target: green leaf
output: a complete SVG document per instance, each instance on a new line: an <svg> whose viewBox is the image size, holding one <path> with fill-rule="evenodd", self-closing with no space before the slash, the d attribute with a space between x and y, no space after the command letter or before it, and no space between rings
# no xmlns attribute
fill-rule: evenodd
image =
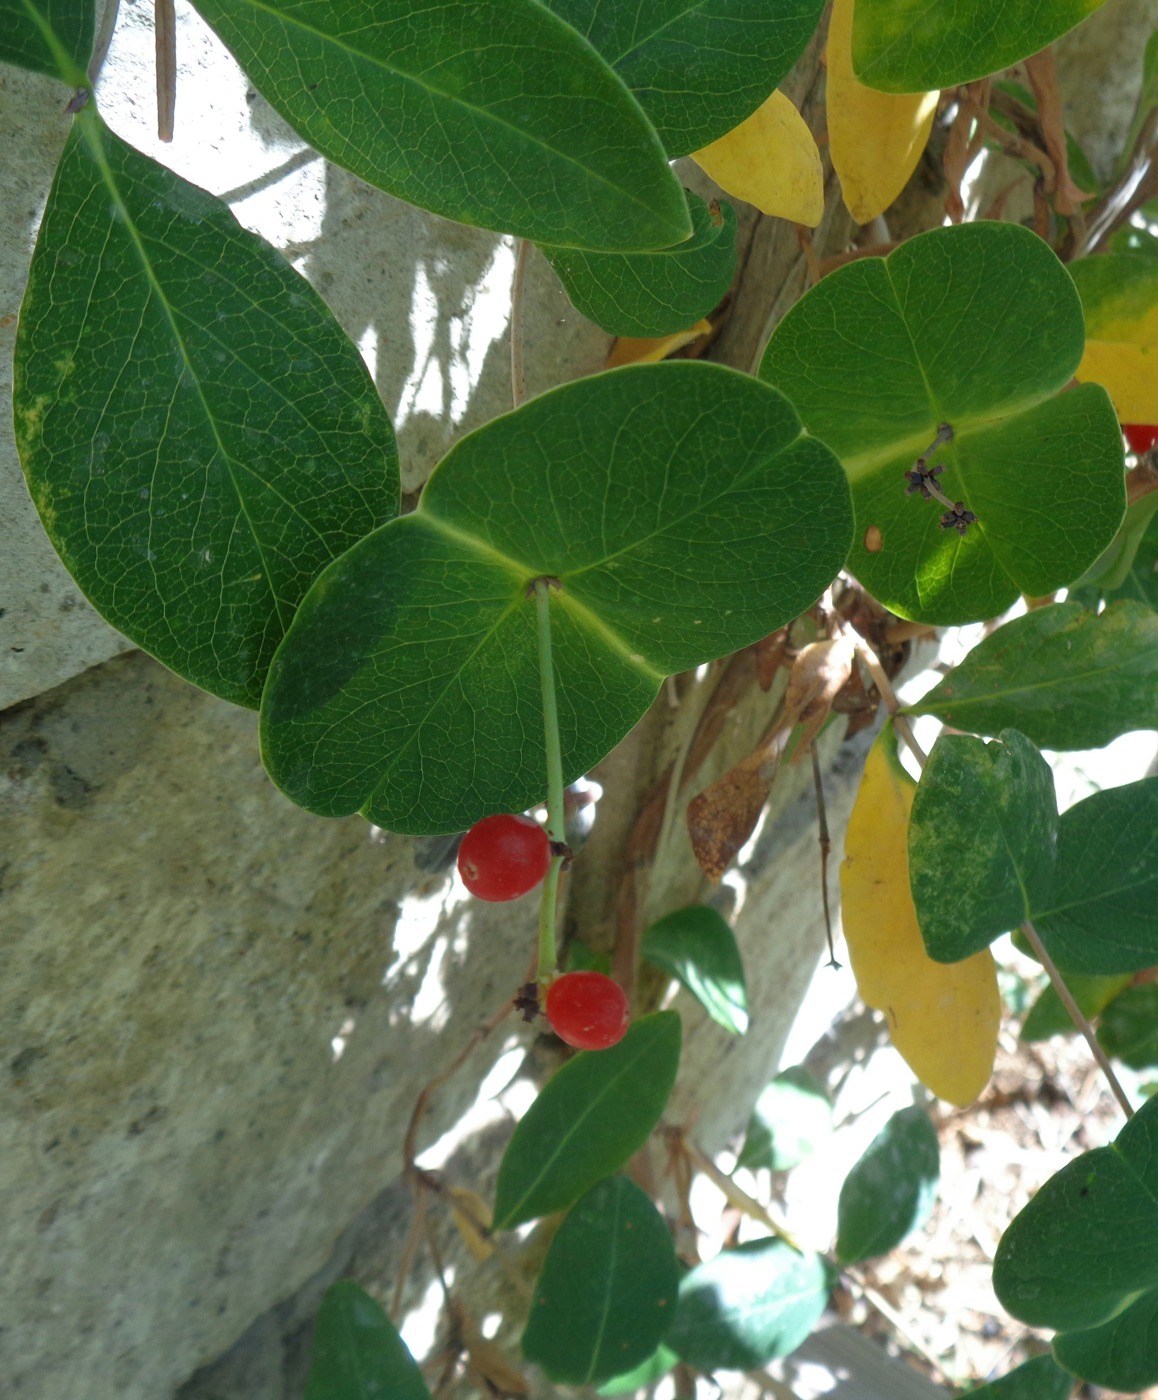
<svg viewBox="0 0 1158 1400"><path fill-rule="evenodd" d="M1158 105L1158 28L1151 34L1146 44L1143 57L1142 83L1132 121L1122 141L1116 167L1116 173L1120 174L1128 161L1137 139L1149 115Z"/></svg>
<svg viewBox="0 0 1158 1400"><path fill-rule="evenodd" d="M676 1012L660 1012L635 1020L624 1039L608 1050L578 1053L555 1073L517 1126L499 1167L493 1227L502 1230L571 1205L596 1182L618 1170L644 1143L659 1120L674 1084L681 1046L681 1024Z"/></svg>
<svg viewBox="0 0 1158 1400"><path fill-rule="evenodd" d="M951 87L993 74L1041 50L1074 27L1100 6L1105 0L1007 0L995 7L990 0L858 0L853 26L853 66L858 78L869 86L885 92L912 92Z"/></svg>
<svg viewBox="0 0 1158 1400"><path fill-rule="evenodd" d="M932 714L955 728L990 734L1014 726L1040 746L1056 750L1100 747L1128 730L1158 726L1158 615L1135 601L1119 601L1099 615L1070 601L1033 610L1008 623L978 644L955 670L909 710L916 714Z"/></svg>
<svg viewBox="0 0 1158 1400"><path fill-rule="evenodd" d="M714 211L698 196L687 194L694 233L687 241L659 251L632 254L592 253L540 245L542 251L561 280L573 305L586 317L614 336L659 337L685 330L701 319L721 301L731 284L736 264L736 215L728 203L720 203Z"/></svg>
<svg viewBox="0 0 1158 1400"><path fill-rule="evenodd" d="M0 61L58 78L72 87L88 86L85 70L91 54L94 38L94 0L0 0Z"/></svg>
<svg viewBox="0 0 1158 1400"><path fill-rule="evenodd" d="M482 427L457 443L427 483L418 509L363 541L325 573L302 606L274 665L263 703L262 752L273 780L298 804L326 816L360 811L388 830L418 834L463 830L487 813L521 811L543 798L546 768L534 604L526 589L537 576L556 578L550 604L564 776L569 782L594 766L642 716L667 676L754 642L810 605L844 562L851 524L846 482L827 448L802 433L790 404L754 379L716 365L683 362L625 368L565 385Z"/></svg>
<svg viewBox="0 0 1158 1400"><path fill-rule="evenodd" d="M600 1181L574 1205L552 1241L538 1281L522 1343L525 1358L540 1365L553 1381L578 1385L597 1384L649 1359L671 1326L679 1284L679 1268L668 1227L642 1189L621 1176Z"/></svg>
<svg viewBox="0 0 1158 1400"><path fill-rule="evenodd" d="M353 1281L345 1280L331 1285L322 1301L315 1324L312 1363L304 1400L429 1400L429 1393L421 1372L392 1323L377 1302Z"/></svg>
<svg viewBox="0 0 1158 1400"><path fill-rule="evenodd" d="M270 660L300 599L325 565L398 511L398 467L391 424L362 361L317 294L262 240L241 228L224 204L121 142L89 107L80 113L62 157L37 240L17 338L14 393L16 434L29 488L50 538L78 584L102 614L139 646L200 687L240 704L256 706Z"/></svg>
<svg viewBox="0 0 1158 1400"><path fill-rule="evenodd" d="M798 1252L781 1239L760 1239L721 1252L686 1275L680 1284L679 1305L666 1343L686 1362L700 1371L759 1368L774 1358L787 1356L804 1342L825 1308L830 1282L823 1260L811 1252Z"/></svg>
<svg viewBox="0 0 1158 1400"><path fill-rule="evenodd" d="M1058 836L1058 817L1052 772L1034 745L1015 729L1004 729L998 742L987 742L964 735L942 735L934 745L914 797L908 840L910 885L922 937L930 957L941 962L957 962L983 949L996 937L1032 917L1034 908L1049 902Z"/></svg>
<svg viewBox="0 0 1158 1400"><path fill-rule="evenodd" d="M1158 494L1150 494L1130 504L1123 524L1110 547L1102 557L1106 567L1095 575L1096 565L1070 592L1070 597L1090 607L1125 599L1135 601L1154 611L1158 611ZM1108 557L1117 545L1116 559Z"/></svg>
<svg viewBox="0 0 1158 1400"><path fill-rule="evenodd" d="M1055 1337L1053 1347L1058 1361L1088 1381L1116 1392L1136 1393L1158 1383L1158 1287L1148 1291L1103 1325L1087 1330L1065 1332Z"/></svg>
<svg viewBox="0 0 1158 1400"><path fill-rule="evenodd" d="M783 1071L765 1087L757 1100L747 1128L737 1166L753 1169L765 1167L775 1171L787 1171L796 1166L816 1148L832 1132L832 1107L822 1087L802 1067L796 1066Z"/></svg>
<svg viewBox="0 0 1158 1400"><path fill-rule="evenodd" d="M255 86L297 131L326 157L393 195L450 219L560 245L624 251L668 246L688 236L691 227L684 198L658 137L620 80L595 51L537 0L433 0L418 11L411 0L379 0L358 6L332 0L196 0L196 7L233 53Z"/></svg>
<svg viewBox="0 0 1158 1400"><path fill-rule="evenodd" d="M829 444L841 459L852 486L857 531L849 568L891 610L931 623L955 624L998 615L1023 592L1038 596L1072 582L1103 552L1120 524L1125 505L1122 439L1109 397L1092 383L1064 393L1083 354L1083 312L1071 279L1047 244L1019 225L982 222L930 231L909 240L885 259L865 258L838 269L813 288L780 322L765 352L759 375L788 395L810 431ZM951 501L961 501L979 517L964 536L939 526L944 507L907 490L905 473L929 448L943 422L952 427L955 439L934 451L929 462L947 465L938 483Z"/></svg>
<svg viewBox="0 0 1158 1400"><path fill-rule="evenodd" d="M1005 1231L996 1254L992 1279L998 1299L1009 1312L1026 1323L1066 1331L1096 1328L1120 1315L1145 1292L1158 1289L1158 1100L1150 1099L1124 1127L1113 1145L1083 1154L1051 1177ZM1068 1366L1059 1347L1057 1355Z"/></svg>
<svg viewBox="0 0 1158 1400"><path fill-rule="evenodd" d="M1106 251L1113 254L1128 253L1140 253L1150 256L1158 255L1158 238L1147 229L1133 224L1125 224L1116 231L1107 242Z"/></svg>
<svg viewBox="0 0 1158 1400"><path fill-rule="evenodd" d="M730 926L716 910L704 905L692 905L668 915L651 925L642 936L641 957L676 977L720 1026L736 1035L744 1034L748 1026L746 984L741 956Z"/></svg>
<svg viewBox="0 0 1158 1400"><path fill-rule="evenodd" d="M1032 1358L992 1383L967 1391L961 1400L1069 1400L1077 1383L1075 1377L1060 1368L1049 1353Z"/></svg>
<svg viewBox="0 0 1158 1400"><path fill-rule="evenodd" d="M608 4L601 0L545 0L548 6L582 34L618 72L657 129L671 158L690 154L724 135L760 106L785 77L815 31L823 9L823 0L666 0Z"/></svg>
<svg viewBox="0 0 1158 1400"><path fill-rule="evenodd" d="M1158 964L1158 781L1157 777L1099 792L1070 808L1059 821L1056 873L1047 907L1034 913L1033 920L1052 957L1063 971L1103 975L1137 971Z"/></svg>
<svg viewBox="0 0 1158 1400"><path fill-rule="evenodd" d="M1071 1033L1075 1028L1072 1018L1052 985L1046 985L1027 1015L1020 1032L1021 1040L1028 1043L1043 1040L1055 1035ZM1114 976L1092 976L1070 975L1064 979L1081 1012L1088 1018L1096 1018L1130 981L1131 973Z"/></svg>
<svg viewBox="0 0 1158 1400"><path fill-rule="evenodd" d="M1097 1032L1098 1040L1106 1051L1133 1068L1141 1070L1158 1064L1158 983L1153 982L1127 988L1112 1000L1106 1008Z"/></svg>
<svg viewBox="0 0 1158 1400"><path fill-rule="evenodd" d="M935 1130L925 1110L913 1105L894 1114L849 1173L842 1186L838 1206L837 1257L846 1264L887 1253L926 1221L934 1203L939 1175L939 1144Z"/></svg>
<svg viewBox="0 0 1158 1400"><path fill-rule="evenodd" d="M598 1387L597 1393L601 1396L611 1397L633 1393L658 1381L678 1363L679 1357L665 1345L661 1345L649 1358L631 1370L617 1375Z"/></svg>

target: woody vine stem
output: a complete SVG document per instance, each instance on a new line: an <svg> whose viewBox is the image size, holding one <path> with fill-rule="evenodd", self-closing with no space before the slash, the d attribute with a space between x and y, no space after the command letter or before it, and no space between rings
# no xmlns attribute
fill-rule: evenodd
<svg viewBox="0 0 1158 1400"><path fill-rule="evenodd" d="M551 859L543 885L539 928L537 980L541 988L553 978L557 970L556 916L560 875L570 853L565 840L564 809L564 789L552 646L550 610L550 590L559 586L557 580L540 577L531 584L535 600L547 774L547 832L551 849Z"/></svg>

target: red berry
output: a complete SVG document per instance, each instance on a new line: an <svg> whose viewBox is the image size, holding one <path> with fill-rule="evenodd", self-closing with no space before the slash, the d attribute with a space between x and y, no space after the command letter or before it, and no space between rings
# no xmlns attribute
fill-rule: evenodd
<svg viewBox="0 0 1158 1400"><path fill-rule="evenodd" d="M1129 445L1133 452L1140 455L1148 451L1158 443L1158 425L1123 424L1122 429Z"/></svg>
<svg viewBox="0 0 1158 1400"><path fill-rule="evenodd" d="M550 845L546 832L538 823L524 816L499 814L482 819L467 832L460 845L457 862L459 872L468 890L478 898L492 902L501 902L517 898L534 888L545 876L550 860Z"/></svg>
<svg viewBox="0 0 1158 1400"><path fill-rule="evenodd" d="M546 1016L556 1034L566 1043L581 1050L607 1049L619 1042L627 1031L630 1017L627 997L617 983L604 974L592 971L578 971L562 975L550 985L546 999Z"/></svg>

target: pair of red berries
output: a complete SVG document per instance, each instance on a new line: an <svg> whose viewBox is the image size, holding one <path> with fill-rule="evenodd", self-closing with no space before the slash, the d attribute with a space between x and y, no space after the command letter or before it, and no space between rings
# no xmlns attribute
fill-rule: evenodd
<svg viewBox="0 0 1158 1400"><path fill-rule="evenodd" d="M465 834L459 849L458 870L468 890L477 897L494 903L511 900L529 892L545 877L551 858L550 842L541 825L524 816L496 815L482 819ZM548 989L545 1008L547 1019L558 1036L568 1044L579 1049L606 1049L617 1043L627 1031L630 1013L625 993L612 979L598 972L580 971L560 975Z"/></svg>

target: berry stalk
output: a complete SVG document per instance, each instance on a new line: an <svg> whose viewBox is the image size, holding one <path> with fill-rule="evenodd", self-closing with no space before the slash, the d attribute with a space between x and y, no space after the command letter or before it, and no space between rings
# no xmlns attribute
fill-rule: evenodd
<svg viewBox="0 0 1158 1400"><path fill-rule="evenodd" d="M533 585L535 600L547 770L547 833L551 846L551 861L543 883L538 942L538 982L544 986L555 977L557 969L556 916L560 873L566 856L564 817L564 788L552 648L549 593L552 585L547 578L537 578Z"/></svg>

